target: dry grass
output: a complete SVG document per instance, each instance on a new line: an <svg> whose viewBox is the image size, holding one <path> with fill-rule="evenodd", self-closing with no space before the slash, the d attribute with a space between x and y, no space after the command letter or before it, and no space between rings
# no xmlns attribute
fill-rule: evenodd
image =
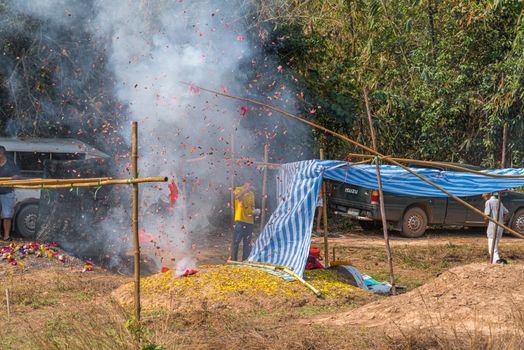
<svg viewBox="0 0 524 350"><path fill-rule="evenodd" d="M82 274L73 270L59 267L51 270L30 271L18 276L0 275L0 285L10 287L12 318L7 320L4 289L0 290L0 335L1 349L156 349L149 344L162 344L163 349L213 349L220 348L237 349L451 349L518 349L523 347L524 317L521 309L515 308L513 326L516 331L512 334L487 336L480 332L461 333L459 325L441 332L413 329L401 332L393 337L374 330L328 325L305 325L297 321L320 315L327 315L357 307L369 301L364 299L346 303L314 305L310 304L283 305L275 308L229 309L214 308L204 303L194 308L189 307L182 311L164 309L144 312L142 327L129 327L129 310L123 309L111 299L111 293L120 286L129 282L129 278L98 271ZM458 244L435 247L403 247L394 249L395 268L401 283L411 288L427 282L443 271L451 267L485 259L484 247ZM350 258L358 268L381 280L387 276L383 251L377 247L365 249L347 247L336 251L341 258ZM524 250L521 246L504 245L501 250L514 261L522 261ZM182 301L190 306L195 302L188 296Z"/></svg>
<svg viewBox="0 0 524 350"><path fill-rule="evenodd" d="M126 349L135 341L125 328L126 312L116 303L107 298L109 292L128 279L102 272L83 274L73 270L64 268L58 268L54 270L41 270L16 276L2 276L0 284L10 290L11 317L9 319L5 309L6 301L4 288L0 300L3 306L0 316L0 337L2 341L2 349Z"/></svg>
<svg viewBox="0 0 524 350"><path fill-rule="evenodd" d="M413 246L409 245L392 247L392 254L397 284L405 287L409 290L421 286L436 277L443 272L454 267L477 262L487 262L489 258L485 244L485 239L480 239L476 244L466 243L455 244L451 242L444 244L431 244ZM389 280L389 275L386 263L386 256L384 248L380 246L356 247L337 246L337 259L346 260L351 260L358 269L374 277L378 280ZM503 255L511 263L524 263L524 245L517 241L517 243L501 243L500 250Z"/></svg>

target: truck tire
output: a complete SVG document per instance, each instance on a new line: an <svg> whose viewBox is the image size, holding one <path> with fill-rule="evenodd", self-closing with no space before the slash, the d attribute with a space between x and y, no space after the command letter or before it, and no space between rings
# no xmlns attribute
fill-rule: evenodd
<svg viewBox="0 0 524 350"><path fill-rule="evenodd" d="M39 208L38 204L34 203L30 203L22 206L18 211L15 218L15 223L16 229L19 235L26 239L34 239L36 232L36 225L38 214Z"/></svg>
<svg viewBox="0 0 524 350"><path fill-rule="evenodd" d="M513 216L513 217L511 224L511 228L517 232L521 234L524 234L524 209L518 209Z"/></svg>
<svg viewBox="0 0 524 350"><path fill-rule="evenodd" d="M402 222L402 228L401 235L405 237L412 238L417 238L423 236L427 228L428 221L427 216L425 212L422 208L418 207L410 207L404 214Z"/></svg>

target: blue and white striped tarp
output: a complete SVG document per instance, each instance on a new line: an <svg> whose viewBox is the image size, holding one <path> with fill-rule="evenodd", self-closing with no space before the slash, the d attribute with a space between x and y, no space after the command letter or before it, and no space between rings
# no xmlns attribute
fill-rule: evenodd
<svg viewBox="0 0 524 350"><path fill-rule="evenodd" d="M311 241L311 233L316 204L323 178L376 189L377 185L375 165L356 165L347 167L347 162L333 161L308 160L283 165L277 178L277 196L279 203L254 246L248 261L263 262L287 266L293 269L299 276L303 275ZM496 178L470 173L429 169L411 168L414 172L422 175L451 193L460 197L476 195L524 186L524 179ZM397 166L381 165L380 169L384 191L404 195L431 197L446 197L444 193ZM483 170L487 173L510 175L524 175L524 168L509 169Z"/></svg>

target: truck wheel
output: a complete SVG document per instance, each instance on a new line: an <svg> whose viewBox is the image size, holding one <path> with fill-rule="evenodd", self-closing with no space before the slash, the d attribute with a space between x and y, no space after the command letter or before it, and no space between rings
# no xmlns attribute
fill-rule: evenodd
<svg viewBox="0 0 524 350"><path fill-rule="evenodd" d="M515 212L511 224L511 228L517 232L521 234L524 234L524 209L520 209Z"/></svg>
<svg viewBox="0 0 524 350"><path fill-rule="evenodd" d="M23 238L30 239L34 239L36 232L36 225L38 214L39 207L38 204L26 204L20 209L16 215L15 223L17 231Z"/></svg>
<svg viewBox="0 0 524 350"><path fill-rule="evenodd" d="M412 207L407 210L403 216L402 227L401 235L405 237L412 238L417 238L423 236L427 227L428 218L425 212L422 208L416 207Z"/></svg>

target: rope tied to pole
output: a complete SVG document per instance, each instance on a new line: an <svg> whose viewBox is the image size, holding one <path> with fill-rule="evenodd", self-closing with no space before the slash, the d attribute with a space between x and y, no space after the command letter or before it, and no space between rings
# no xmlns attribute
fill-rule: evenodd
<svg viewBox="0 0 524 350"><path fill-rule="evenodd" d="M42 187L42 191L43 190L46 192L48 201L47 202L48 205L50 205L51 201L51 193L50 189L49 189Z"/></svg>
<svg viewBox="0 0 524 350"><path fill-rule="evenodd" d="M382 165L383 161L382 157L378 155L376 155L372 158L371 165L379 164L377 165Z"/></svg>
<svg viewBox="0 0 524 350"><path fill-rule="evenodd" d="M98 192L102 187L102 185L99 185L96 189L94 193L94 199L96 202L97 198L97 194Z"/></svg>

